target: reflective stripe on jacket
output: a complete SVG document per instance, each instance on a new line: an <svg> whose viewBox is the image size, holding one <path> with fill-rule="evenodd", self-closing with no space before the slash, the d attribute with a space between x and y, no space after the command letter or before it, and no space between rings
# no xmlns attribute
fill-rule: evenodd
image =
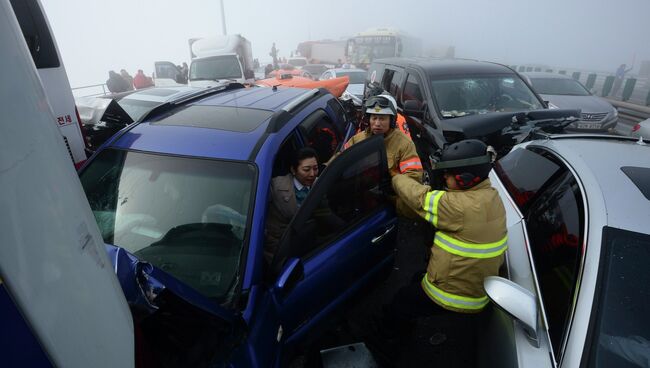
<svg viewBox="0 0 650 368"><path fill-rule="evenodd" d="M497 192L488 179L467 190L435 190L431 191L429 187L418 183L403 175L396 175L393 179L394 189L407 205L414 209L437 229L426 274L422 282L422 288L431 299L442 307L453 311L471 313L480 311L489 302L483 288L484 277L497 275L504 258L503 254L507 249L507 232L504 206Z"/></svg>

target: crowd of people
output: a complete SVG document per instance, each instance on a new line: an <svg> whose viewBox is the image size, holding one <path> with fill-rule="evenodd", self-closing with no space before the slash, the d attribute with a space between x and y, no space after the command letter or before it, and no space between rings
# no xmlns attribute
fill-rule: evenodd
<svg viewBox="0 0 650 368"><path fill-rule="evenodd" d="M154 82L153 77L147 76L142 69L138 69L135 76L131 76L125 69L121 69L119 74L113 70L109 71L109 77L106 83L108 90L112 93L118 93L146 88L154 86ZM187 63L183 62L182 65L178 65L177 68L179 72L172 76L158 76L161 77L170 77L180 84L187 84L188 80L189 69Z"/></svg>
<svg viewBox="0 0 650 368"><path fill-rule="evenodd" d="M106 83L108 90L112 93L117 93L124 92L136 89L141 89L155 86L152 77L145 75L142 69L138 70L135 76L131 76L125 69L122 69L119 74L113 70L109 71L109 77Z"/></svg>

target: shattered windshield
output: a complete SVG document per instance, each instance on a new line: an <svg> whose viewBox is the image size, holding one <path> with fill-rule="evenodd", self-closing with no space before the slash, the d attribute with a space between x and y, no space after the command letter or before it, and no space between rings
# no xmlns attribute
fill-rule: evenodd
<svg viewBox="0 0 650 368"><path fill-rule="evenodd" d="M505 76L493 76L467 77L451 79L435 79L431 80L433 95L438 107L439 111L443 118L452 118L477 114L484 114L494 112L502 112L543 109L544 107L527 85L520 79L512 75Z"/></svg>
<svg viewBox="0 0 650 368"><path fill-rule="evenodd" d="M191 81L200 80L208 80L235 79L242 78L242 74L239 61L236 55L224 55L207 58L193 60L190 67L189 78Z"/></svg>
<svg viewBox="0 0 650 368"><path fill-rule="evenodd" d="M225 298L236 282L241 251L244 244L255 170L250 164L244 163L158 155L108 149L101 152L83 172L80 178L103 238L104 242L124 248L140 259L151 263L191 286L206 296L218 299Z"/></svg>

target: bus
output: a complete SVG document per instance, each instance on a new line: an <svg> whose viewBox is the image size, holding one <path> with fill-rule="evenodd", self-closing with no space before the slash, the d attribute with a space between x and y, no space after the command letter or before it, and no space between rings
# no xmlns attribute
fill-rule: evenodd
<svg viewBox="0 0 650 368"><path fill-rule="evenodd" d="M375 59L393 57L408 57L421 56L422 52L422 42L420 39L407 35L395 28L371 28L347 40L346 53L347 61L357 67L367 69L368 65Z"/></svg>

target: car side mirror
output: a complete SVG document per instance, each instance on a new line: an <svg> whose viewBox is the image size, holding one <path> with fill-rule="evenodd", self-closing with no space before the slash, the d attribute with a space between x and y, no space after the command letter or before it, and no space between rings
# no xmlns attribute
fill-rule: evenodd
<svg viewBox="0 0 650 368"><path fill-rule="evenodd" d="M531 342L537 347L539 347L539 340L537 335L538 327L538 309L536 297L529 291L517 284L504 278L495 276L490 276L484 279L484 288L490 300L498 307L505 312L511 317L522 324Z"/></svg>
<svg viewBox="0 0 650 368"><path fill-rule="evenodd" d="M413 117L420 118L420 119L424 117L424 112L422 109L422 105L419 101L415 100L406 100L404 103L403 110L403 114L407 116Z"/></svg>
<svg viewBox="0 0 650 368"><path fill-rule="evenodd" d="M304 270L302 262L297 258L290 258L287 262L276 282L274 287L279 295L287 295L304 276Z"/></svg>

